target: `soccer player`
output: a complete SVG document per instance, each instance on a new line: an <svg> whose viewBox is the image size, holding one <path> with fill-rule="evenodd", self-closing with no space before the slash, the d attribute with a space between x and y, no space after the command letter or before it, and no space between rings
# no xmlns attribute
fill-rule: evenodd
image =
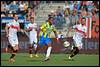
<svg viewBox="0 0 100 67"><path fill-rule="evenodd" d="M33 46L34 47L35 53L35 57L38 57L37 52L37 25L34 21L34 17L31 17L30 19L30 23L28 24L27 29L23 30L25 31L28 31L29 33L29 44L30 42L29 51L30 57L34 57L32 55Z"/></svg>
<svg viewBox="0 0 100 67"><path fill-rule="evenodd" d="M15 13L14 15L14 20L13 20L7 24L6 25L5 29L6 33L6 35L8 38L10 45L7 46L10 48L11 48L12 54L9 60L9 61L14 62L15 61L15 57L18 50L19 49L18 44L19 44L18 41L17 33L18 31L22 31L22 29L20 29L19 22L17 21L18 19L18 17Z"/></svg>
<svg viewBox="0 0 100 67"><path fill-rule="evenodd" d="M52 33L52 30L57 38L57 33L53 24L54 17L53 19L53 17L49 17L48 20L48 22L42 25L40 28L41 29L40 32L39 37L40 35L39 42L40 47L44 45L48 46L45 59L43 60L46 61L50 59L50 55L52 48L52 43L50 37L51 31Z"/></svg>
<svg viewBox="0 0 100 67"><path fill-rule="evenodd" d="M86 23L86 19L84 18L82 18L82 22L73 26L71 29L70 27L67 34L67 36L70 30L71 32L73 28L75 32L73 36L74 44L74 46L71 52L71 56L70 54L69 59L73 59L71 58L73 57L77 54L79 53L80 49L82 49L82 44L83 46L82 40L84 36L85 38L86 34L87 28L85 24Z"/></svg>

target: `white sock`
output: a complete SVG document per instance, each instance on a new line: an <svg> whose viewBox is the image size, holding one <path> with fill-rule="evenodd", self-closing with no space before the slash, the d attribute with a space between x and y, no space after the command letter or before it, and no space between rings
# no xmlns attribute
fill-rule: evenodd
<svg viewBox="0 0 100 67"><path fill-rule="evenodd" d="M48 47L46 57L47 59L50 55L52 47Z"/></svg>
<svg viewBox="0 0 100 67"><path fill-rule="evenodd" d="M37 47L37 45L35 43L34 46L35 50Z"/></svg>

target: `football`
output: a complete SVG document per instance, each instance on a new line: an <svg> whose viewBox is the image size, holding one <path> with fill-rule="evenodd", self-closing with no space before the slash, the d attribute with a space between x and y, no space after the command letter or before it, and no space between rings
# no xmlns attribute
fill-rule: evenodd
<svg viewBox="0 0 100 67"><path fill-rule="evenodd" d="M71 44L67 41L64 42L64 47L67 47Z"/></svg>

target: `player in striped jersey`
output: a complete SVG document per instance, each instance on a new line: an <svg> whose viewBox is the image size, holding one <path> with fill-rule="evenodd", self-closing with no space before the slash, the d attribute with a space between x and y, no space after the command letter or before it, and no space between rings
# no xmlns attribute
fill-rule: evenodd
<svg viewBox="0 0 100 67"><path fill-rule="evenodd" d="M7 24L6 25L5 29L6 33L7 38L8 36L9 44L10 42L9 48L11 48L12 52L12 54L9 60L9 61L14 62L15 61L14 57L15 57L18 50L19 49L18 44L19 44L18 41L17 33L18 31L22 31L24 30L20 29L20 26L18 20L17 22L18 18L18 17L15 13L14 16L14 20L13 20Z"/></svg>
<svg viewBox="0 0 100 67"><path fill-rule="evenodd" d="M70 54L69 59L73 59L71 58L73 57L77 54L78 54L80 49L82 49L82 44L83 46L82 40L86 35L87 30L86 23L86 19L84 18L82 18L82 22L79 22L81 23L74 25L71 29L70 27L68 33L67 34L68 36L69 31L71 31L73 28L75 32L73 36L74 44L74 46L71 52L71 56Z"/></svg>

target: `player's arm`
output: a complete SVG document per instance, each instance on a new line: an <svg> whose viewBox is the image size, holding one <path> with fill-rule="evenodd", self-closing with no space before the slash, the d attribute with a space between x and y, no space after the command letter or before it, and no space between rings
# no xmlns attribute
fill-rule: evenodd
<svg viewBox="0 0 100 67"><path fill-rule="evenodd" d="M56 37L57 39L58 37L57 30L56 32L55 30L53 31Z"/></svg>
<svg viewBox="0 0 100 67"><path fill-rule="evenodd" d="M58 34L56 29L54 28L56 27L53 27L53 31L55 35L55 36L58 40Z"/></svg>
<svg viewBox="0 0 100 67"><path fill-rule="evenodd" d="M41 31L44 31L42 30L46 28L46 24L42 24L42 26L40 28Z"/></svg>
<svg viewBox="0 0 100 67"><path fill-rule="evenodd" d="M5 28L6 36L7 37L8 37L9 31L9 26L7 24Z"/></svg>

